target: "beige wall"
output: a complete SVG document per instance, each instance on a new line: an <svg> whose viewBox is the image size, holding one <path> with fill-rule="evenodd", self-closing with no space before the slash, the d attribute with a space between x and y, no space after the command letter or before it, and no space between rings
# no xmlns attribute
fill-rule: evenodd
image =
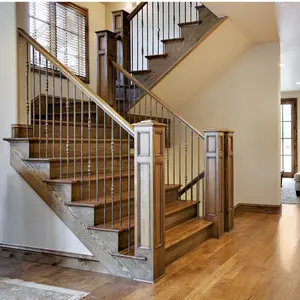
<svg viewBox="0 0 300 300"><path fill-rule="evenodd" d="M189 101L189 105L183 105L180 110L183 117L199 130L207 128L229 128L235 130L235 142L234 146L235 156L235 185L235 203L280 204L280 199L279 130L280 95L279 72L279 46L276 42L251 46L217 77L203 88L198 90Z"/></svg>
<svg viewBox="0 0 300 300"><path fill-rule="evenodd" d="M298 157L297 156L298 163L298 169L297 169L299 172L300 160L300 91L292 91L288 92L283 92L281 93L281 97L282 99L287 98L297 98L297 139Z"/></svg>

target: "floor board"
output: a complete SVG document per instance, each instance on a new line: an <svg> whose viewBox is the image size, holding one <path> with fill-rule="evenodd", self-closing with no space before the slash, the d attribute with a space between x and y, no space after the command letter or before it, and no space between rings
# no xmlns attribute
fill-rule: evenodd
<svg viewBox="0 0 300 300"><path fill-rule="evenodd" d="M126 300L133 299L194 300L198 299L223 300L256 300L260 299L273 300L300 300L300 205L283 205L282 216L269 214L247 213L241 215L235 219L235 230L230 233L226 233L221 239L212 239L205 242L201 245L168 266L166 276L154 285L140 283L120 278L89 272L27 262L23 262L12 259L0 259L0 276L15 278L68 288L86 291L92 294L85 299L119 299Z"/></svg>

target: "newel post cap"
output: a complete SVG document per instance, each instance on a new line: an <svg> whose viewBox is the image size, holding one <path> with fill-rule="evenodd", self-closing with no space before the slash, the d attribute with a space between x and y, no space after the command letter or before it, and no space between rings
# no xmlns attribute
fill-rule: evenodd
<svg viewBox="0 0 300 300"><path fill-rule="evenodd" d="M165 127L168 125L161 123L157 122L159 121L148 119L150 120L144 120L138 123L135 123L131 125L134 127L155 127L153 126L158 127Z"/></svg>

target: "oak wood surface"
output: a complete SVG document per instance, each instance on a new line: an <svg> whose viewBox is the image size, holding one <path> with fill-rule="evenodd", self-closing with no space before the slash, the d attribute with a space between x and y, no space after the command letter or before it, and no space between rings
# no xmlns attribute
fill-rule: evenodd
<svg viewBox="0 0 300 300"><path fill-rule="evenodd" d="M244 213L235 219L235 230L229 233L225 233L221 239L212 239L208 240L171 264L167 268L166 275L160 281L153 285L136 282L129 280L85 271L81 271L31 262L24 262L13 259L0 259L0 276L15 278L68 288L87 291L91 294L84 299L90 300L99 299L145 300L149 299L202 300L210 299L219 300L298 300L300 289L300 243L300 205L283 205L282 215L268 214Z"/></svg>

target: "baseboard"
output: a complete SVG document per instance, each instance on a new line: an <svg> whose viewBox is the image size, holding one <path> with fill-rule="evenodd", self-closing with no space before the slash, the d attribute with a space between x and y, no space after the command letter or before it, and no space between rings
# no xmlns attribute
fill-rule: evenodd
<svg viewBox="0 0 300 300"><path fill-rule="evenodd" d="M260 213L277 214L281 214L281 204L279 205L275 205L259 204L239 203L234 208L234 217L236 217L242 213L247 212Z"/></svg>
<svg viewBox="0 0 300 300"><path fill-rule="evenodd" d="M71 253L60 251L41 248L32 247L15 245L10 244L0 243L0 257L3 258L15 259L23 261L27 261L44 264L77 269L81 270L92 271L96 272L99 268L99 264L93 257L93 256Z"/></svg>

